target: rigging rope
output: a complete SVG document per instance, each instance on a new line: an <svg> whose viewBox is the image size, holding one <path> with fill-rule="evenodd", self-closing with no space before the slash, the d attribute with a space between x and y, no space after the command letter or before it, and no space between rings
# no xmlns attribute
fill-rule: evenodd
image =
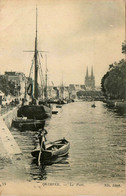
<svg viewBox="0 0 126 196"><path fill-rule="evenodd" d="M34 57L33 57L31 66L29 76L30 79L31 77L31 76L33 73L33 69L34 61Z"/></svg>
<svg viewBox="0 0 126 196"><path fill-rule="evenodd" d="M44 91L44 87L43 89L44 85L44 81L43 77L44 79L42 68L40 57L38 52L38 61L39 61L38 65L39 71L40 79L42 90L42 95ZM40 52L40 54L41 54L41 53Z"/></svg>

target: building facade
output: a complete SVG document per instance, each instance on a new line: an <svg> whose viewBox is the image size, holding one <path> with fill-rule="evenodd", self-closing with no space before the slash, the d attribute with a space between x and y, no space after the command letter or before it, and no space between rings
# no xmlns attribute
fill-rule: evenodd
<svg viewBox="0 0 126 196"><path fill-rule="evenodd" d="M18 96L23 95L23 97L25 93L25 89L26 79L25 74L21 72L15 72L9 71L11 72L5 72L5 76L9 79L7 80L10 81L14 83L15 87L14 89L15 93L14 92L15 96Z"/></svg>

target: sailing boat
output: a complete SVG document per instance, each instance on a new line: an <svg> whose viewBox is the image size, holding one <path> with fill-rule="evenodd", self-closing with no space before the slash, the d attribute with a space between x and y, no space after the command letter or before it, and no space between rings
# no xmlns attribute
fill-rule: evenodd
<svg viewBox="0 0 126 196"><path fill-rule="evenodd" d="M46 66L45 77L45 84L43 90L43 95L44 99L43 97L40 101L39 99L39 103L40 105L43 104L47 103L45 104L49 103L48 96L48 90L47 79L48 81L47 76L47 71L48 73L47 64L47 55L45 55L46 64L45 62Z"/></svg>
<svg viewBox="0 0 126 196"><path fill-rule="evenodd" d="M63 78L63 72L62 74L62 83L60 89L60 98L58 102L60 104L66 104L67 102L64 97L64 91L65 87L64 89Z"/></svg>
<svg viewBox="0 0 126 196"><path fill-rule="evenodd" d="M20 117L26 117L27 119L40 120L44 120L48 118L49 117L51 117L52 113L52 108L50 106L44 105L40 105L36 102L38 102L38 69L39 65L37 64L39 64L38 55L39 52L37 48L37 7L36 9L36 29L35 46L35 50L33 51L34 53L34 92L32 96L32 100L31 104L23 105L18 109L17 116Z"/></svg>

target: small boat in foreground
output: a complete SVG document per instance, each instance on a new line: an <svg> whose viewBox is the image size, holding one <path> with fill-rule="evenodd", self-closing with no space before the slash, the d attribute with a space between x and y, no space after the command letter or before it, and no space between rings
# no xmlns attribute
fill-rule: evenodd
<svg viewBox="0 0 126 196"><path fill-rule="evenodd" d="M62 163L68 164L67 158L68 160L68 153L67 155L60 157L55 157L50 160L45 160L40 164L43 165L50 165L60 163L64 164ZM32 162L34 164L38 165L38 160L37 159L33 159Z"/></svg>
<svg viewBox="0 0 126 196"><path fill-rule="evenodd" d="M58 140L53 142L51 142L47 144L46 143L46 148L45 150L41 150L40 152L40 145L39 145L31 152L32 156L36 158L37 160L39 157L41 152L40 163L41 161L41 163L53 161L54 159L66 156L68 154L70 146L70 144L67 140L63 138L63 139Z"/></svg>

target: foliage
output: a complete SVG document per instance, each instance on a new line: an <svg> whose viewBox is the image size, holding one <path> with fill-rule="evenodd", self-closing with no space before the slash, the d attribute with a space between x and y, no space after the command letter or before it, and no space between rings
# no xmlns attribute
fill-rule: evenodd
<svg viewBox="0 0 126 196"><path fill-rule="evenodd" d="M106 98L113 99L125 99L126 95L126 63L123 58L119 63L115 63L110 65L109 67L109 71L104 75L101 81L101 86L103 93Z"/></svg>
<svg viewBox="0 0 126 196"><path fill-rule="evenodd" d="M101 96L102 95L101 91L95 91L89 90L91 91L78 91L77 94L78 97L83 96L92 96L90 97Z"/></svg>
<svg viewBox="0 0 126 196"><path fill-rule="evenodd" d="M11 81L8 81L7 77L2 75L0 77L0 89L7 97L8 94L15 95L15 83Z"/></svg>

